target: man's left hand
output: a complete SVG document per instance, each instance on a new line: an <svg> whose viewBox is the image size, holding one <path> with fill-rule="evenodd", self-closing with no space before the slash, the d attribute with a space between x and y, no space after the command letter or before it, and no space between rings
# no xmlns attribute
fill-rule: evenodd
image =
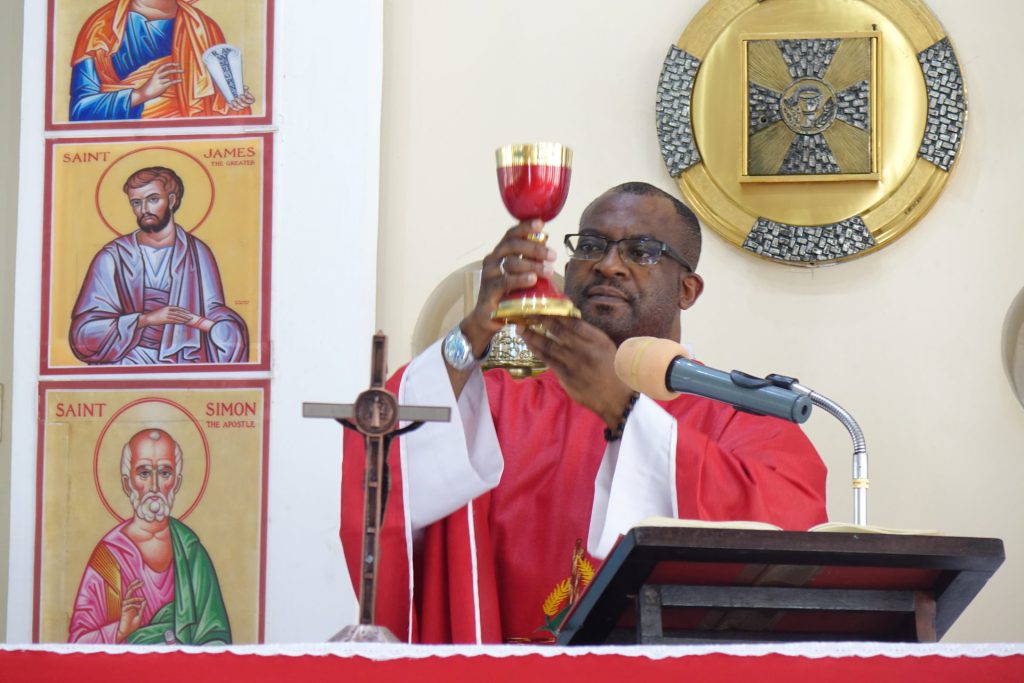
<svg viewBox="0 0 1024 683"><path fill-rule="evenodd" d="M618 426L625 408L632 394L631 389L618 379L614 371L615 344L604 331L578 318L546 316L532 319L520 328L520 334L533 354L547 365L557 376L570 398L594 412L613 430ZM529 328L534 325L542 325L547 334Z"/></svg>

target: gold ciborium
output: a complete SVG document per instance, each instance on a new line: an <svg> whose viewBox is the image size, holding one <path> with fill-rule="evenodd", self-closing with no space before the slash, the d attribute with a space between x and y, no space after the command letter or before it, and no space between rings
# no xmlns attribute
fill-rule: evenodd
<svg viewBox="0 0 1024 683"><path fill-rule="evenodd" d="M506 144L496 150L497 173L499 188L506 208L517 219L524 222L540 219L546 223L558 215L566 200L570 182L572 149L557 143ZM511 323L521 322L525 318L544 315L580 317L580 312L567 297L556 288L547 278L539 277L536 283L530 288L509 292L500 302L492 317ZM529 239L544 244L548 237L543 227L531 234Z"/></svg>

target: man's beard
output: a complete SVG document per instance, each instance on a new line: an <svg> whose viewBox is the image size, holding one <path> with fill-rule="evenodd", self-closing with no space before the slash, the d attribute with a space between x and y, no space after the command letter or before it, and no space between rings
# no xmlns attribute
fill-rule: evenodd
<svg viewBox="0 0 1024 683"><path fill-rule="evenodd" d="M567 282L566 293L580 311L584 320L607 334L618 347L624 339L634 336L632 332L636 325L636 297L613 279L601 277L595 277L580 285L573 286ZM629 307L628 312L619 310L617 316L613 315L611 305L597 303L589 300L587 294L590 288L599 285L609 287L622 292Z"/></svg>
<svg viewBox="0 0 1024 683"><path fill-rule="evenodd" d="M628 338L639 336L649 336L671 338L675 329L669 325L676 313L675 303L679 298L679 290L669 293L659 292L656 297L638 295L614 279L595 274L584 283L577 284L567 279L565 293L581 312L584 321L598 328L608 335L617 347ZM615 306L591 301L588 297L589 289L598 286L615 288L624 295L628 310L623 310L621 305Z"/></svg>
<svg viewBox="0 0 1024 683"><path fill-rule="evenodd" d="M142 215L137 218L138 227L144 232L149 233L154 233L163 230L169 223L172 215L169 210L165 210L162 217L157 217L156 215L148 213ZM146 218L156 218L158 222L147 224L143 223Z"/></svg>
<svg viewBox="0 0 1024 683"><path fill-rule="evenodd" d="M163 522L170 514L174 499L174 491L170 491L165 495L159 492L149 492L141 496L137 491L132 490L129 495L131 505L137 518L147 522Z"/></svg>

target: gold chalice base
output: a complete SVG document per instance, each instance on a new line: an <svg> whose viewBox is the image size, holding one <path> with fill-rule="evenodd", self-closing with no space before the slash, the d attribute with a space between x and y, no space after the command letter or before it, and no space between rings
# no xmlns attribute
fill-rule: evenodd
<svg viewBox="0 0 1024 683"><path fill-rule="evenodd" d="M490 349L482 364L484 370L498 368L503 369L516 378L523 378L538 374L546 369L545 365L532 353L518 334L514 325L505 325L492 338Z"/></svg>
<svg viewBox="0 0 1024 683"><path fill-rule="evenodd" d="M496 309L492 314L492 318L502 320L507 323L513 323L520 324L526 319L538 316L555 316L581 318L581 313L568 298L551 298L543 296L541 297L526 297L501 301Z"/></svg>

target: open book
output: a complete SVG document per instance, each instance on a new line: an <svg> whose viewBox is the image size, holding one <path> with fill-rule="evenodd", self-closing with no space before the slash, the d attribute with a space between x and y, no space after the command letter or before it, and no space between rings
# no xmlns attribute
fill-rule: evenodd
<svg viewBox="0 0 1024 683"><path fill-rule="evenodd" d="M740 520L718 521L710 521L691 519L680 519L657 516L653 516L645 519L634 526L639 527L670 527L693 528L750 530L775 531L783 531L781 527L765 522ZM922 535L941 536L942 532L934 530L904 529L897 529L868 525L859 525L842 522L828 522L812 527L808 531L814 532L867 533L905 535Z"/></svg>

